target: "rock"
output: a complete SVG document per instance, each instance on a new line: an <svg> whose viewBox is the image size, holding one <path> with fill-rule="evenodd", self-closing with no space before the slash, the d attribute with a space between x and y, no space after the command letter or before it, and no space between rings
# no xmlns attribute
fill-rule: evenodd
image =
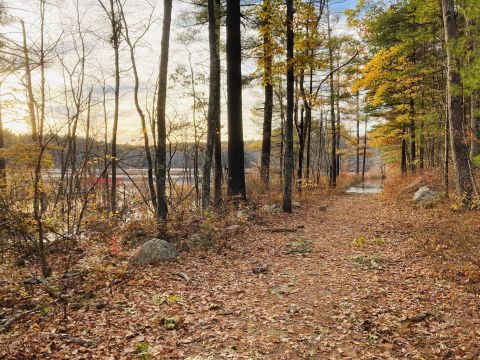
<svg viewBox="0 0 480 360"><path fill-rule="evenodd" d="M413 198L414 202L419 203L430 201L436 198L437 194L436 192L432 190L425 186L419 189L415 194Z"/></svg>
<svg viewBox="0 0 480 360"><path fill-rule="evenodd" d="M258 265L257 265L252 268L252 272L255 274L267 273L268 271L268 266L264 264L260 264Z"/></svg>
<svg viewBox="0 0 480 360"><path fill-rule="evenodd" d="M105 308L106 308L107 304L105 302L101 301L97 302L94 305L96 309L101 310Z"/></svg>
<svg viewBox="0 0 480 360"><path fill-rule="evenodd" d="M134 257L133 262L136 265L142 266L145 265L156 264L171 261L176 259L179 255L177 251L171 244L164 240L154 238L144 243L141 248L138 254Z"/></svg>
<svg viewBox="0 0 480 360"><path fill-rule="evenodd" d="M42 284L44 282L41 279L37 278L29 278L23 281L24 286L25 285L30 286Z"/></svg>
<svg viewBox="0 0 480 360"><path fill-rule="evenodd" d="M70 309L74 310L75 311L80 310L82 308L82 304L78 302L74 302L76 303L71 303L70 305Z"/></svg>
<svg viewBox="0 0 480 360"><path fill-rule="evenodd" d="M293 201L292 204L293 207L301 207L301 206L300 202L296 201Z"/></svg>
<svg viewBox="0 0 480 360"><path fill-rule="evenodd" d="M236 216L239 220L243 221L247 221L249 217L247 212L244 210L240 210L238 211L237 212Z"/></svg>
<svg viewBox="0 0 480 360"><path fill-rule="evenodd" d="M282 208L281 204L270 204L272 205L266 204L268 205L264 205L262 208L263 211L273 214L277 214L282 212Z"/></svg>
<svg viewBox="0 0 480 360"><path fill-rule="evenodd" d="M276 207L270 212L274 215L282 213L283 211L281 206L277 206L279 207Z"/></svg>
<svg viewBox="0 0 480 360"><path fill-rule="evenodd" d="M236 231L240 229L240 225L236 224L237 225L232 225L224 229L224 232L227 234L235 233Z"/></svg>

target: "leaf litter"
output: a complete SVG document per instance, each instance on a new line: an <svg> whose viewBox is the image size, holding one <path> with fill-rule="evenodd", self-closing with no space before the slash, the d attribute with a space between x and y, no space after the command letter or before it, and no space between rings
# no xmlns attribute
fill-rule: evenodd
<svg viewBox="0 0 480 360"><path fill-rule="evenodd" d="M175 263L142 269L137 269L112 262L106 268L107 280L96 279L93 283L107 281L101 286L92 286L91 274L84 275L92 288L81 288L73 301L23 310L21 318L0 334L0 357L6 359L58 358L63 359L111 358L152 359L294 359L353 358L357 359L444 358L478 358L480 351L480 297L464 284L442 275L413 239L416 231L433 220L426 209L417 209L421 214L412 214L410 209L385 204L380 196L355 195L355 206L351 207L352 195L332 195L307 202L293 214L273 214L228 238L228 247L216 252L187 252ZM299 231L272 232L264 231L266 222L273 229L288 227Z"/></svg>

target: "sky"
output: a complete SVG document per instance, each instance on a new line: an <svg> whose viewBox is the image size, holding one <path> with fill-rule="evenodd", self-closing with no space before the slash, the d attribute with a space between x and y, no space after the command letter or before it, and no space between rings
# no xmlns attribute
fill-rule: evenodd
<svg viewBox="0 0 480 360"><path fill-rule="evenodd" d="M50 0L47 5L45 30L47 47L55 45L55 50L50 53L47 69L48 125L56 131L66 132L68 120L74 112L71 84L77 89L79 81L79 52L80 39L78 33L77 18L80 20L86 51L84 94L93 89L93 101L95 105L91 114L94 123L93 130L99 137L105 127L103 107L103 85L109 90L106 98L107 127L111 129L111 120L113 112L113 88L114 83L113 50L108 42L109 26L107 18L100 5L98 0ZM174 79L170 79L167 103L167 115L172 124L193 122L192 110L191 89L184 83L189 80L191 64L197 78L196 90L206 99L208 95L206 77L208 70L208 58L207 26L186 26L182 14L191 10L187 4L178 0L174 0L174 9L170 50L169 73L179 75ZM162 9L161 2L154 4L152 0L126 0L124 8L132 39L142 32L146 21L151 14L154 22L138 44L136 56L140 79L140 97L144 111L151 110L156 79L158 75L158 62L160 51ZM141 129L133 101L133 79L128 50L123 41L121 52L121 91L119 133L119 143L139 143L141 139ZM23 71L2 79L0 91L2 103L4 127L15 132L28 132L27 109L22 81ZM27 32L27 43L32 47L38 47L40 29L39 0L5 0L12 19L10 23L1 27L0 32L14 43L21 45L20 18L25 21ZM245 87L243 91L244 140L252 140L261 138L261 123L252 110L262 106L263 92L259 84ZM332 11L340 16L335 31L349 32L342 15L344 10L355 6L357 0L340 0L332 2ZM252 73L257 65L252 59L243 62L242 70L244 74ZM226 92L222 91L222 122L226 122ZM33 78L34 84L39 84L39 70L34 68ZM86 111L80 121L79 133L84 132ZM198 111L195 120L199 123L204 114ZM190 39L183 42L187 34ZM187 138L189 133L181 133Z"/></svg>

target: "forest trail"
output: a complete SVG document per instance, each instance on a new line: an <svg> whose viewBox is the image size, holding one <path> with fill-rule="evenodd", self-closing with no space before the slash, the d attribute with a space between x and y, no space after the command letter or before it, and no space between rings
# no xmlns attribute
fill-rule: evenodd
<svg viewBox="0 0 480 360"><path fill-rule="evenodd" d="M50 338L49 345L60 358L61 353L89 354L102 358L138 358L140 345L151 357L178 359L193 358L276 359L339 359L446 358L459 356L476 360L480 354L479 298L456 285L440 278L426 258L412 250L408 244L417 226L425 226L427 222L411 211L384 204L380 195L337 194L312 200L296 209L293 215L281 214L259 219L225 243L221 251L203 255L185 254L179 262L161 267L135 270L126 281L95 297L106 299L104 308L70 312L69 319L62 332L95 340L96 346L84 347ZM29 349L37 342L44 344L50 330L44 329L38 337L30 338ZM278 233L271 230L286 227L298 227L298 231ZM174 330L166 330L166 319L175 319ZM188 283L176 276L179 271L189 275L191 279ZM159 294L170 295L169 300L158 302ZM19 336L10 345L23 340Z"/></svg>

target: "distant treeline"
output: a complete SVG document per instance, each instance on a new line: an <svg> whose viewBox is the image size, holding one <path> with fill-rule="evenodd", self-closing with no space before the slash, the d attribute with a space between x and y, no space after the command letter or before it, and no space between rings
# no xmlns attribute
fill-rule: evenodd
<svg viewBox="0 0 480 360"><path fill-rule="evenodd" d="M167 160L171 168L194 168L194 158L195 144L193 143L173 143L169 144L167 154ZM122 166L134 168L145 168L148 166L145 155L145 147L141 144L117 144L117 156ZM90 139L88 143L84 137L77 137L76 141L77 155L76 153L77 165L80 165L85 157L85 152L89 151L89 157L97 157L100 161L105 155L105 142ZM66 135L58 135L50 142L49 151L52 157L54 163L54 167L60 168L62 161L62 155L66 149L67 139ZM31 138L29 134L16 134L6 130L4 135L6 147L10 147L17 143L25 143L30 142ZM245 153L245 166L249 168L255 166L255 163L259 161L260 153L252 146L246 146ZM202 142L199 146L199 167L203 166L203 153L205 146ZM228 156L226 144L222 144L222 164L226 164ZM111 146L109 142L108 146L109 150ZM151 152L154 153L153 147Z"/></svg>

